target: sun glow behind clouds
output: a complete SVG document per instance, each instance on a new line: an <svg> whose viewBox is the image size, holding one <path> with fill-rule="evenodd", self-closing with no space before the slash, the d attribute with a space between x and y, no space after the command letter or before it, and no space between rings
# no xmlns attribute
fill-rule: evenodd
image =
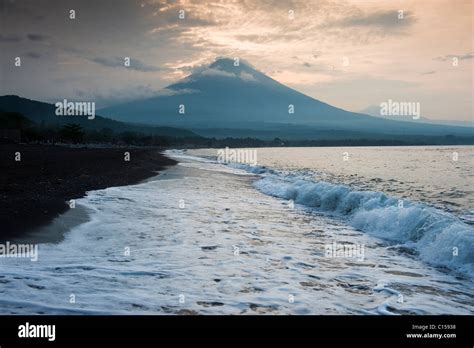
<svg viewBox="0 0 474 348"><path fill-rule="evenodd" d="M438 59L455 55L465 57L472 52L472 0L459 0L454 4L448 0L390 0L382 1L360 0L323 0L307 1L261 0L224 1L152 0L145 1L107 0L92 2L45 0L51 3L48 11L34 2L15 3L18 11L11 10L6 20L4 38L22 37L37 32L42 35L39 41L19 42L0 40L0 48L14 52L41 53L36 71L28 77L48 82L41 93L66 93L70 99L76 91L91 88L106 96L111 86L123 86L123 91L145 85L156 91L170 83L188 75L194 67L210 62L218 56L245 58L257 68L274 78L313 97L350 110L358 110L390 98L406 100L413 98L422 103L424 111L432 118L469 119L472 115L472 58L463 58L455 69L449 59ZM82 68L76 64L68 84L57 84L66 78L54 64L56 54L70 61L82 61ZM122 56L133 56L145 71L125 71L109 63ZM26 82L17 82L11 76L10 92L39 98ZM63 10L76 7L80 14L73 31L63 17ZM180 11L184 11L184 18L179 18Z"/></svg>

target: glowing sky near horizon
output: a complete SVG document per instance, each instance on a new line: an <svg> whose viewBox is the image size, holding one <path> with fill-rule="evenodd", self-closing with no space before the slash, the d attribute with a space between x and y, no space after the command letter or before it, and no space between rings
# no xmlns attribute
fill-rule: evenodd
<svg viewBox="0 0 474 348"><path fill-rule="evenodd" d="M304 1L265 0L229 1L154 0L81 0L0 0L1 24L0 44L1 56L1 77L0 94L13 94L46 101L54 101L64 98L96 101L99 107L127 100L151 96L162 88L191 73L196 67L210 62L220 56L239 57L248 61L256 68L282 83L317 99L353 111L359 111L388 100L421 102L422 116L434 119L473 121L473 0L373 0L326 0ZM132 57L132 66L127 68L122 65L123 57ZM21 69L13 66L15 56L23 57ZM69 9L76 10L76 20L69 19ZM179 10L185 10L185 19L179 19ZM453 66L453 58L457 58L459 65Z"/></svg>

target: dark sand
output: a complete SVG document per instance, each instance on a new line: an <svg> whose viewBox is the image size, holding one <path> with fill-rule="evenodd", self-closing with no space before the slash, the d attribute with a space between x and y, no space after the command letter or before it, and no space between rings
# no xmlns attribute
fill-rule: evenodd
<svg viewBox="0 0 474 348"><path fill-rule="evenodd" d="M65 221L73 225L84 221L87 217L87 213L79 207L71 209L68 204L69 200L83 197L87 191L133 184L154 176L167 166L174 165L176 162L160 154L160 149L154 148L72 148L59 146L0 144L0 240L18 239L35 234L39 241L52 242L55 238L48 234L43 235L41 227L49 224L59 215L66 212ZM130 162L124 161L124 154L127 150L130 154ZM21 152L21 161L15 161L15 152ZM50 227L58 225L56 220Z"/></svg>

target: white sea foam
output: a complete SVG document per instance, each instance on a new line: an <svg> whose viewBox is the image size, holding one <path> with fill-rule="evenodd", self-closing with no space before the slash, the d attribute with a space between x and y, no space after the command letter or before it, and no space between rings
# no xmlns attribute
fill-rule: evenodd
<svg viewBox="0 0 474 348"><path fill-rule="evenodd" d="M76 202L90 212L90 220L73 228L59 244L41 244L41 259L34 263L21 259L2 259L0 263L0 311L6 314L171 314L188 313L213 314L474 314L472 299L472 280L455 277L449 272L441 272L393 246L381 243L379 238L356 230L346 224L360 210L355 202L364 202L364 209L373 213L382 199L380 194L372 193L371 199L355 195L341 206L340 201L352 191L348 188L327 189L326 215L300 205L292 209L287 203L254 189L253 182L264 183L273 193L278 180L286 182L278 190L278 194L301 198L301 202L318 202L311 188L310 175L290 172L282 174L262 168L250 168L253 172L261 174L261 182L256 175L233 175L246 173L241 169L219 165L210 160L197 160L188 155L181 164L162 172L160 176L138 185L110 188L90 192ZM351 257L326 257L326 245L336 243L364 246L364 260ZM305 191L294 186L296 182L309 186ZM71 294L75 296L75 303L70 302ZM328 199L331 193L339 198Z"/></svg>
<svg viewBox="0 0 474 348"><path fill-rule="evenodd" d="M229 164L234 168L261 175L261 179L255 182L254 186L263 193L295 202L339 218L356 228L371 235L415 249L423 260L433 265L447 267L470 276L474 276L474 227L463 222L454 215L420 203L403 200L402 206L399 205L400 199L396 197L391 197L381 192L363 191L354 190L345 185L339 185L322 181L309 180L308 177L314 177L314 173L310 174L302 172L283 172L259 166L253 166L242 164Z"/></svg>

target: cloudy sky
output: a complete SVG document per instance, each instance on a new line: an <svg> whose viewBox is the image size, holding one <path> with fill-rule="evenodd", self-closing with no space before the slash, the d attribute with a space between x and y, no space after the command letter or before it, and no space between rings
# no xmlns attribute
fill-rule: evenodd
<svg viewBox="0 0 474 348"><path fill-rule="evenodd" d="M155 0L0 0L0 34L1 76L0 94L15 94L34 99L53 102L64 98L97 102L99 107L115 103L154 95L166 86L190 74L195 68L222 56L243 58L256 68L282 83L320 100L353 111L359 111L388 100L421 102L422 116L434 119L473 120L473 0L245 0L241 1ZM124 57L131 57L130 67L124 67ZM21 57L21 67L15 66L15 57ZM75 10L75 19L70 19L70 10Z"/></svg>

